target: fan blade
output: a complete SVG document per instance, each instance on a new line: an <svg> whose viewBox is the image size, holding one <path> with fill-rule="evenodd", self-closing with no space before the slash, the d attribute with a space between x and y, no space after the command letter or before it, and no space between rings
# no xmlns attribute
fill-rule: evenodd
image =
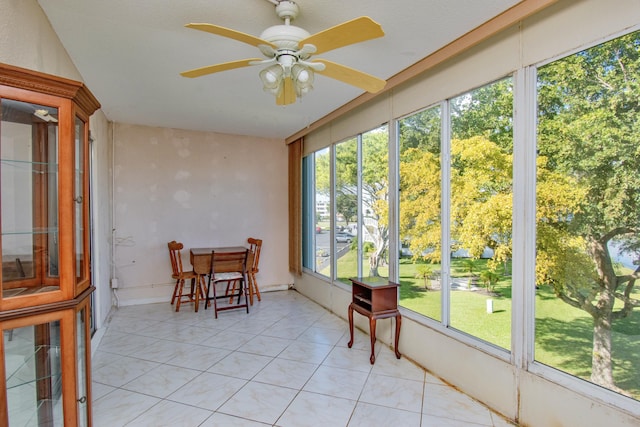
<svg viewBox="0 0 640 427"><path fill-rule="evenodd" d="M208 23L190 23L185 25L185 27L207 32L229 38L251 45L257 47L260 45L266 45L276 49L276 46L269 42L254 36L238 31Z"/></svg>
<svg viewBox="0 0 640 427"><path fill-rule="evenodd" d="M251 58L242 60L234 61L213 65L207 66L186 71L179 73L185 77L192 78L199 77L205 75L219 72L248 66L255 65L255 62L261 63L263 59L257 58Z"/></svg>
<svg viewBox="0 0 640 427"><path fill-rule="evenodd" d="M322 71L317 71L315 72L360 88L368 92L375 93L383 89L386 84L386 81L360 71L323 59L316 59L312 62L318 62L325 65L325 69Z"/></svg>
<svg viewBox="0 0 640 427"><path fill-rule="evenodd" d="M296 99L296 94L294 85L293 81L291 77L286 77L283 81L283 86L280 91L276 99L276 105L286 105L295 103Z"/></svg>
<svg viewBox="0 0 640 427"><path fill-rule="evenodd" d="M384 36L384 33L381 26L369 17L363 16L343 23L314 34L299 42L299 47L309 43L317 47L315 54L319 54L342 47L353 44Z"/></svg>

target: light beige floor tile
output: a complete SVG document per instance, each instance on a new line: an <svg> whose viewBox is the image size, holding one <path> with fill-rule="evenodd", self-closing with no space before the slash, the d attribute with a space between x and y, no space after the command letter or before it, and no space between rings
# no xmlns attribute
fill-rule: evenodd
<svg viewBox="0 0 640 427"><path fill-rule="evenodd" d="M294 400L277 422L277 425L283 427L307 427L346 426L355 406L356 401L302 391L298 394Z"/></svg>
<svg viewBox="0 0 640 427"><path fill-rule="evenodd" d="M92 398L94 402L102 397L115 390L116 390L116 387L111 386L95 382L92 382L91 392Z"/></svg>
<svg viewBox="0 0 640 427"><path fill-rule="evenodd" d="M356 407L352 417L348 425L350 427L386 427L390 426L417 427L421 427L421 414L382 406L359 402Z"/></svg>
<svg viewBox="0 0 640 427"><path fill-rule="evenodd" d="M353 348L339 347L336 346L329 354L322 363L323 365L336 367L355 370L369 373L371 370L371 365L369 360L370 356L370 352L367 350L362 350Z"/></svg>
<svg viewBox="0 0 640 427"><path fill-rule="evenodd" d="M317 343L332 345L336 345L339 340L344 336L344 330L327 328L313 326L305 330L296 340L303 341L307 341Z"/></svg>
<svg viewBox="0 0 640 427"><path fill-rule="evenodd" d="M123 389L142 393L161 398L165 398L200 374L200 371L193 370L174 366L165 365L161 365L122 386Z"/></svg>
<svg viewBox="0 0 640 427"><path fill-rule="evenodd" d="M387 347L382 347L376 357L376 361L372 368L372 373L420 381L424 381L426 373L424 369L419 367L405 358L397 359L394 351Z"/></svg>
<svg viewBox="0 0 640 427"><path fill-rule="evenodd" d="M278 358L301 361L318 364L322 363L333 348L333 346L325 344L300 341L294 341L278 355Z"/></svg>
<svg viewBox="0 0 640 427"><path fill-rule="evenodd" d="M219 412L255 421L271 424L275 423L299 391L293 389L255 382L250 382L217 410Z"/></svg>
<svg viewBox="0 0 640 427"><path fill-rule="evenodd" d="M483 405L451 387L426 383L424 389L424 403L422 412L428 415L442 417L489 426L493 425L490 411Z"/></svg>
<svg viewBox="0 0 640 427"><path fill-rule="evenodd" d="M256 336L256 337L242 345L238 350L245 352L275 357L284 350L287 346L291 344L292 340L280 338L263 336Z"/></svg>
<svg viewBox="0 0 640 427"><path fill-rule="evenodd" d="M210 410L215 411L225 402L246 384L245 380L204 372L173 393L169 395L167 399L188 405Z"/></svg>
<svg viewBox="0 0 640 427"><path fill-rule="evenodd" d="M267 424L255 421L245 419L216 412L200 425L200 427L260 427L271 426L271 424Z"/></svg>
<svg viewBox="0 0 640 427"><path fill-rule="evenodd" d="M231 353L210 367L207 371L213 373L230 376L243 379L250 380L268 364L274 359L271 357L237 351Z"/></svg>
<svg viewBox="0 0 640 427"><path fill-rule="evenodd" d="M159 363L128 357L123 357L112 363L104 366L92 372L92 379L93 381L116 387L119 387L125 384L158 366Z"/></svg>
<svg viewBox="0 0 640 427"><path fill-rule="evenodd" d="M94 402L93 407L93 425L96 427L114 427L123 426L134 419L160 401L160 399L146 395L125 390L117 389Z"/></svg>
<svg viewBox="0 0 640 427"><path fill-rule="evenodd" d="M415 412L420 413L422 408L422 404L421 400L423 392L423 382L374 374L372 373L365 384L360 400L362 402Z"/></svg>
<svg viewBox="0 0 640 427"><path fill-rule="evenodd" d="M197 427L201 425L203 421L213 414L210 411L166 400L163 400L158 403L129 423L126 427L157 427L161 426L182 427Z"/></svg>
<svg viewBox="0 0 640 427"><path fill-rule="evenodd" d="M309 363L278 358L276 358L261 370L253 379L254 381L291 388L301 389L318 368L317 364Z"/></svg>
<svg viewBox="0 0 640 427"><path fill-rule="evenodd" d="M347 399L356 400L360 397L365 383L368 377L368 373L346 369L327 366L320 366L304 387L303 390L311 392L339 397Z"/></svg>

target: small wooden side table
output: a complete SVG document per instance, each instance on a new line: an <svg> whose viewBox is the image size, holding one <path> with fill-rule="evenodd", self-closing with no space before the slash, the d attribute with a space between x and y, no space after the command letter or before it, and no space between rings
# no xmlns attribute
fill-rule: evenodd
<svg viewBox="0 0 640 427"><path fill-rule="evenodd" d="M349 307L348 312L350 335L350 340L347 347L352 348L354 340L353 312L355 311L369 318L370 329L371 349L370 363L374 365L375 359L376 323L377 319L381 319L395 317L396 321L395 338L395 353L397 358L400 359L401 355L398 350L401 322L401 315L397 306L399 284L391 282L386 279L377 277L360 277L356 278L350 278L352 285L352 301Z"/></svg>

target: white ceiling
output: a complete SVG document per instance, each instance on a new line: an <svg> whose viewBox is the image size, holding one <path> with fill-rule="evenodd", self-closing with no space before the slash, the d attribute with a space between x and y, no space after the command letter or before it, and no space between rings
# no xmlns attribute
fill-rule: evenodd
<svg viewBox="0 0 640 427"><path fill-rule="evenodd" d="M109 120L143 125L279 138L286 138L361 94L362 90L317 74L314 90L296 103L288 106L276 106L274 96L263 91L258 74L260 67L248 67L191 79L178 75L182 71L223 62L262 56L257 48L234 40L186 28L184 24L192 22L211 23L258 36L266 27L283 23L275 14L274 4L265 0L38 0L87 85L100 102ZM359 16L368 16L382 25L386 36L325 53L321 57L387 79L503 11L517 4L520 0L296 0L301 14L293 23L312 34Z"/></svg>

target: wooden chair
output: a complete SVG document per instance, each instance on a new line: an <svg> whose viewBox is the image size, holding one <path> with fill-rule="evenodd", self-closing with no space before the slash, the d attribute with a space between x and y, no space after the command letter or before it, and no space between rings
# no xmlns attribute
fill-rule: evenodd
<svg viewBox="0 0 640 427"><path fill-rule="evenodd" d="M261 301L261 297L258 285L256 278L256 275L259 271L259 263L262 243L262 239L248 238L249 250L251 254L252 261L248 267L249 297L251 305L253 305L253 298L254 292L257 297L258 301Z"/></svg>
<svg viewBox="0 0 640 427"><path fill-rule="evenodd" d="M250 305L253 305L254 294L256 295L259 301L261 301L261 297L256 278L256 274L260 271L258 268L262 243L262 239L248 238L249 250L249 254L247 264L247 269L248 289ZM229 282L229 285L233 284L232 293L236 293L236 282ZM229 287L228 285L226 293L229 294Z"/></svg>
<svg viewBox="0 0 640 427"><path fill-rule="evenodd" d="M204 278L193 271L184 271L181 256L181 251L183 248L183 244L175 241L168 242L169 253L172 267L172 278L176 280L173 295L171 301L172 306L176 301L176 312L178 312L183 299L187 298L187 302L195 302L195 311L198 311L200 295L204 295ZM184 293L184 285L186 280L190 280L190 292L187 294ZM198 282L196 286L196 281Z"/></svg>
<svg viewBox="0 0 640 427"><path fill-rule="evenodd" d="M218 252L212 251L211 260L211 268L205 296L205 310L213 300L215 318L217 319L219 311L232 310L232 309L245 308L247 313L249 312L247 276L247 262L249 250L247 249L241 252ZM217 290L218 285L226 282L226 291L219 296ZM225 299L230 298L229 303L223 306L219 306L217 300L221 298ZM230 283L239 284L236 294L236 286L233 287L232 294L228 292ZM233 304L234 297L237 297L237 303ZM241 303L242 296L244 296L244 303ZM213 287L213 295L210 294Z"/></svg>

